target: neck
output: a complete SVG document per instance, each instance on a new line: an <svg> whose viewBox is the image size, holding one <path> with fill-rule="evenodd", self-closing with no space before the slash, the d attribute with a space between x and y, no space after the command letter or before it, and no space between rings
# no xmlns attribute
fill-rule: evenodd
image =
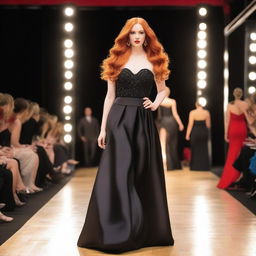
<svg viewBox="0 0 256 256"><path fill-rule="evenodd" d="M142 46L140 47L132 47L131 50L131 54L134 55L144 55L145 53L145 52Z"/></svg>

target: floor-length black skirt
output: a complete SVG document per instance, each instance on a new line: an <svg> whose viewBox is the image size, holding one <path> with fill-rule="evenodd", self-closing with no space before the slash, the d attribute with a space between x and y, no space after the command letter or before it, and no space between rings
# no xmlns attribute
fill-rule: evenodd
<svg viewBox="0 0 256 256"><path fill-rule="evenodd" d="M95 182L90 201L84 226L80 235L78 242L78 246L88 248L95 249L111 253L119 253L144 247L151 246L156 246L173 245L173 241L169 219L164 176L160 144L158 134L156 129L151 111L144 109L142 98L128 98L122 97L116 99L108 115L107 128L107 141L106 148L103 153Z"/></svg>

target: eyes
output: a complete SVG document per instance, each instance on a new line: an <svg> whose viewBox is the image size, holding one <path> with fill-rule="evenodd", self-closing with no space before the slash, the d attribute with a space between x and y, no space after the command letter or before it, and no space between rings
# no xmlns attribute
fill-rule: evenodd
<svg viewBox="0 0 256 256"><path fill-rule="evenodd" d="M138 32L140 35L144 35L146 33L142 30L140 31L138 31ZM136 31L130 31L130 35L135 35L137 32Z"/></svg>

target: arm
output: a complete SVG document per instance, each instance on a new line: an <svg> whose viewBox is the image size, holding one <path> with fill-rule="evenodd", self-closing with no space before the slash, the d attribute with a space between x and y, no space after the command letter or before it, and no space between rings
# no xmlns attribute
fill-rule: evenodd
<svg viewBox="0 0 256 256"><path fill-rule="evenodd" d="M190 137L194 122L194 118L193 113L194 112L190 111L189 118L189 122L187 127L186 136L186 140L190 140Z"/></svg>
<svg viewBox="0 0 256 256"><path fill-rule="evenodd" d="M21 130L21 124L20 120L16 119L12 125L10 126L11 136L11 145L15 147L20 147L22 146L19 142Z"/></svg>
<svg viewBox="0 0 256 256"><path fill-rule="evenodd" d="M177 101L173 100L172 101L171 107L173 115L179 126L179 130L182 131L184 128L183 124L178 114L177 109L176 102Z"/></svg>
<svg viewBox="0 0 256 256"><path fill-rule="evenodd" d="M154 102L152 102L146 97L142 98L144 99L143 105L146 109L150 108L153 111L155 111L159 106L162 102L166 96L167 95L165 82L164 80L162 81L156 81L157 90L157 94L155 99Z"/></svg>
<svg viewBox="0 0 256 256"><path fill-rule="evenodd" d="M211 119L209 111L207 111L206 123L206 127L209 128L211 128Z"/></svg>
<svg viewBox="0 0 256 256"><path fill-rule="evenodd" d="M228 105L225 117L225 131L224 138L226 142L230 141L228 140L228 136L227 132L228 134L228 130L230 119L230 106L228 103Z"/></svg>
<svg viewBox="0 0 256 256"><path fill-rule="evenodd" d="M115 82L108 80L108 88L106 96L104 101L103 114L101 125L100 133L98 139L98 143L99 147L105 149L105 148L106 140L105 142L106 136L106 128L107 118L111 107L115 99L116 94L115 93Z"/></svg>

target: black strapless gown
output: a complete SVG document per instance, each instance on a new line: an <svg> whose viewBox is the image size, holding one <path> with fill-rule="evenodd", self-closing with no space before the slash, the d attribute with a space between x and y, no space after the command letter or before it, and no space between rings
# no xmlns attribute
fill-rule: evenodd
<svg viewBox="0 0 256 256"><path fill-rule="evenodd" d="M144 109L143 104L143 97L149 97L152 88L154 84L154 77L152 72L147 69L140 70L137 74L133 74L129 69L125 68L121 72L116 83L116 98L109 113L107 123L107 138L106 148L103 153L92 193L84 225L78 241L78 246L102 251L110 253L119 253L149 246L158 246L173 245L174 241L172 236L168 211L164 176L160 144L157 130L155 126L151 110Z"/></svg>
<svg viewBox="0 0 256 256"><path fill-rule="evenodd" d="M159 128L165 128L167 132L166 145L166 158L167 170L172 170L181 169L181 165L178 152L178 125L174 117L173 116L171 108L169 107L160 106L158 114L159 114Z"/></svg>
<svg viewBox="0 0 256 256"><path fill-rule="evenodd" d="M210 170L210 163L208 146L209 136L209 130L206 126L205 120L195 120L194 123L191 133L191 158L190 169L193 170Z"/></svg>

